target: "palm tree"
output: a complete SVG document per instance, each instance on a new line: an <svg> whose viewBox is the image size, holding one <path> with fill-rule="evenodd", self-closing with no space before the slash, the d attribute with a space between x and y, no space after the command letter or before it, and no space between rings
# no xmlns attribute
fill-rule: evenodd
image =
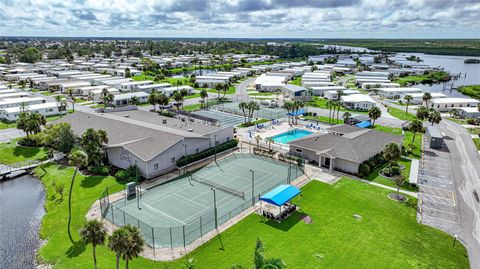
<svg viewBox="0 0 480 269"><path fill-rule="evenodd" d="M294 114L295 124L298 124L298 112L300 108L304 107L304 103L302 101L298 100L297 100L293 102L293 106L295 113L292 114Z"/></svg>
<svg viewBox="0 0 480 269"><path fill-rule="evenodd" d="M269 137L265 138L265 140L268 144L269 150L271 149L271 143L274 143L274 141L272 137Z"/></svg>
<svg viewBox="0 0 480 269"><path fill-rule="evenodd" d="M92 220L88 221L87 221L84 226L79 232L83 242L87 244L91 243L92 245L93 250L94 268L96 269L97 267L96 254L96 246L99 245L104 245L105 243L106 235L106 231L104 227L103 228L103 223L95 219Z"/></svg>
<svg viewBox="0 0 480 269"><path fill-rule="evenodd" d="M334 102L337 109L336 123L338 123L339 119L339 114L341 106L341 102L337 101Z"/></svg>
<svg viewBox="0 0 480 269"><path fill-rule="evenodd" d="M332 115L333 102L329 100L326 102L326 104L329 109L329 123L331 123L331 116L332 118L331 113Z"/></svg>
<svg viewBox="0 0 480 269"><path fill-rule="evenodd" d="M149 94L148 99L148 101L152 106L153 104L154 112L156 111L157 97L157 92L155 90L151 90L153 91Z"/></svg>
<svg viewBox="0 0 480 269"><path fill-rule="evenodd" d="M74 90L71 88L67 88L65 91L67 94L71 103L72 103L72 109L74 113L75 110L75 105Z"/></svg>
<svg viewBox="0 0 480 269"><path fill-rule="evenodd" d="M389 162L389 166L387 167L391 167L393 163L399 160L401 156L401 149L399 145L395 143L391 143L386 145L383 151L383 156L386 161Z"/></svg>
<svg viewBox="0 0 480 269"><path fill-rule="evenodd" d="M55 98L55 99L57 103L58 109L60 112L66 110L64 109L66 106L64 102L64 98L60 95L56 95Z"/></svg>
<svg viewBox="0 0 480 269"><path fill-rule="evenodd" d="M225 83L223 86L222 91L223 89L223 98L225 98L226 94L230 87L230 83Z"/></svg>
<svg viewBox="0 0 480 269"><path fill-rule="evenodd" d="M137 96L133 96L132 98L131 96L130 103L136 106L140 104L140 100Z"/></svg>
<svg viewBox="0 0 480 269"><path fill-rule="evenodd" d="M247 105L248 113L248 118L250 123L251 121L251 120L255 111L260 109L260 107L258 103L254 101L250 101Z"/></svg>
<svg viewBox="0 0 480 269"><path fill-rule="evenodd" d="M418 119L423 120L427 119L429 115L429 111L427 107L423 106L422 106L418 108L417 111L416 115Z"/></svg>
<svg viewBox="0 0 480 269"><path fill-rule="evenodd" d="M218 95L218 99L220 99L220 92L221 92L223 88L222 84L219 83L215 85L215 90L216 90Z"/></svg>
<svg viewBox="0 0 480 269"><path fill-rule="evenodd" d="M177 91L176 91L173 96L174 102L175 100L175 105L177 108L177 110L180 110L180 106L184 105L183 104L184 97Z"/></svg>
<svg viewBox="0 0 480 269"><path fill-rule="evenodd" d="M283 108L287 110L288 119L288 123L290 124L290 120L291 112L290 114L291 110L293 113L293 106L292 102L288 101L283 103Z"/></svg>
<svg viewBox="0 0 480 269"><path fill-rule="evenodd" d="M257 144L258 147L260 143L260 142L262 139L260 135L256 135L255 138L254 138Z"/></svg>
<svg viewBox="0 0 480 269"><path fill-rule="evenodd" d="M439 124L442 119L441 115L438 111L432 110L434 111L431 111L428 117L428 120L431 124L433 127L433 124Z"/></svg>
<svg viewBox="0 0 480 269"><path fill-rule="evenodd" d="M431 94L427 92L428 93L424 93L423 97L422 95L422 99L425 103L425 106L428 107L428 101L432 99L432 98Z"/></svg>
<svg viewBox="0 0 480 269"><path fill-rule="evenodd" d="M245 102L241 102L238 104L238 108L241 110L244 117L244 122L246 125L247 119L247 114L246 109L248 109L248 104Z"/></svg>
<svg viewBox="0 0 480 269"><path fill-rule="evenodd" d="M410 104L413 99L414 98L410 95L406 95L404 98L406 101L406 114L408 114L408 109Z"/></svg>
<svg viewBox="0 0 480 269"><path fill-rule="evenodd" d="M344 121L344 123L347 123L349 118L351 117L351 113L347 111L345 112L344 112L342 117Z"/></svg>
<svg viewBox="0 0 480 269"><path fill-rule="evenodd" d="M376 106L372 107L369 111L368 114L370 118L370 119L374 120L372 122L372 126L373 128L376 120L377 119L381 116L381 110L377 107Z"/></svg>
<svg viewBox="0 0 480 269"><path fill-rule="evenodd" d="M337 100L340 100L342 95L344 94L344 91L342 89L338 89L337 92Z"/></svg>
<svg viewBox="0 0 480 269"><path fill-rule="evenodd" d="M417 132L421 132L423 129L423 125L421 121L417 119L415 119L410 123L409 128L410 131L413 132L412 143L414 143L416 135Z"/></svg>
<svg viewBox="0 0 480 269"><path fill-rule="evenodd" d="M200 92L200 97L202 98L202 102L204 107L208 107L208 105L206 101L206 100L208 97L208 92L204 89L203 88Z"/></svg>
<svg viewBox="0 0 480 269"><path fill-rule="evenodd" d="M29 113L25 112L20 112L17 120L17 124L16 128L21 130L25 132L28 140L29 137L29 130L28 126L29 122Z"/></svg>
<svg viewBox="0 0 480 269"><path fill-rule="evenodd" d="M116 256L116 269L120 268L119 267L119 264L120 258L127 250L129 243L129 234L127 230L123 227L114 231L110 237L108 246L111 250L115 252Z"/></svg>
<svg viewBox="0 0 480 269"><path fill-rule="evenodd" d="M128 261L136 257L143 251L144 241L141 235L140 231L137 227L129 225L124 226L124 227L128 233L129 237L128 244L125 252L123 252L123 258L126 262L126 269L128 269Z"/></svg>
<svg viewBox="0 0 480 269"><path fill-rule="evenodd" d="M286 268L286 265L281 258L265 258L263 244L259 238L257 238L256 244L254 252L254 268L257 269L279 269Z"/></svg>
<svg viewBox="0 0 480 269"><path fill-rule="evenodd" d="M27 113L28 115L28 120L26 125L27 127L28 132L35 134L40 133L42 129L43 128L41 127L46 125L46 118L42 115L38 113Z"/></svg>
<svg viewBox="0 0 480 269"><path fill-rule="evenodd" d="M167 106L169 102L169 98L164 94L162 93L158 93L156 96L156 102L159 106L163 107Z"/></svg>
<svg viewBox="0 0 480 269"><path fill-rule="evenodd" d="M88 163L88 156L84 151L78 150L74 150L76 151L71 152L68 158L69 158L69 165L75 166L75 170L73 175L72 178L69 191L68 206L68 230L67 228L69 238L72 244L74 244L74 241L72 237L70 229L71 223L71 200L73 187L75 178L78 171L80 167L85 167Z"/></svg>

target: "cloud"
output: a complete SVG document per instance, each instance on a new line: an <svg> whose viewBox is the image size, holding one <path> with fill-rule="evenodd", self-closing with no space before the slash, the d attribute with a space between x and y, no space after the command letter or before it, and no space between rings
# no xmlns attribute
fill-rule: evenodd
<svg viewBox="0 0 480 269"><path fill-rule="evenodd" d="M331 37L418 38L443 37L480 38L480 26L480 1L476 0L210 0L166 0L158 1L124 0L2 0L0 7L0 36L21 35L95 36L120 36L235 37L267 38L272 37L301 37L312 38Z"/></svg>

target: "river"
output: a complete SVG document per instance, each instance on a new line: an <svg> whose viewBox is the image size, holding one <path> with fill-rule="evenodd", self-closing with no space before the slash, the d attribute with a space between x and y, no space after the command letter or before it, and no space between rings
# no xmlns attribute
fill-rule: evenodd
<svg viewBox="0 0 480 269"><path fill-rule="evenodd" d="M44 206L45 194L44 188L39 180L30 175L26 175L9 181L0 182L0 268L17 269L23 269L34 268L35 264L35 251L40 246L39 229L43 215L45 214Z"/></svg>
<svg viewBox="0 0 480 269"><path fill-rule="evenodd" d="M469 85L480 84L480 64L465 64L464 59L480 59L479 57L460 56L438 55L434 55L419 53L400 53L396 55L414 55L420 57L423 61L422 63L434 66L441 66L446 71L452 74L462 73L462 75L459 79L446 83L445 88L448 90L443 91L444 87L443 83L431 84L432 85L424 84L426 85L420 84L414 86L425 90L429 92L442 92L450 96L463 97L465 96L454 90L450 92L450 89L453 82L453 88L465 85Z"/></svg>

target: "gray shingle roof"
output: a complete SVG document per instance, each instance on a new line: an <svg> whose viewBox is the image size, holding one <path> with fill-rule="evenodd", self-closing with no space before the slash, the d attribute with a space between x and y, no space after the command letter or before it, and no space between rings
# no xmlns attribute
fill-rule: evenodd
<svg viewBox="0 0 480 269"><path fill-rule="evenodd" d="M403 138L401 135L360 128L348 125L340 125L327 130L332 131L338 134L330 133L314 133L303 138L291 142L288 144L298 147L316 152L318 154L325 153L335 158L339 158L359 163L367 160L384 149L385 145L392 143L400 143ZM339 135L338 133L342 133L344 135Z"/></svg>

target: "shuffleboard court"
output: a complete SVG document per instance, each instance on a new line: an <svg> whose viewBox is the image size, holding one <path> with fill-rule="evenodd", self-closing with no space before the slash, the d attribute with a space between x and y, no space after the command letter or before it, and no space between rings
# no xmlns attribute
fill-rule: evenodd
<svg viewBox="0 0 480 269"><path fill-rule="evenodd" d="M141 229L147 244L160 248L181 246L192 242L215 228L214 192L211 188L215 189L217 209L217 224L220 225L252 205L252 197L258 202L259 196L279 185L288 183L303 173L295 164L290 164L271 159L248 154L232 154L189 175L185 175L167 183L157 186L142 192L139 199L121 199L110 204L104 214L106 218L118 226L129 224L137 226ZM252 175L254 184L252 185ZM252 194L252 186L254 190Z"/></svg>

